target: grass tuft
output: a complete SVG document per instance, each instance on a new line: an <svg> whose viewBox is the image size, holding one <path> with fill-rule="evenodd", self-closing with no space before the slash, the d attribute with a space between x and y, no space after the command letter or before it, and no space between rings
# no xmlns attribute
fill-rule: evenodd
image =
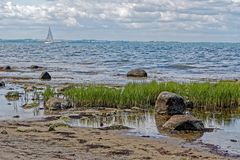
<svg viewBox="0 0 240 160"><path fill-rule="evenodd" d="M158 95L163 91L167 91L176 93L180 95L193 102L196 107L219 108L225 108L238 107L240 103L240 84L235 82L224 82L212 83L208 82L202 83L184 83L182 84L174 82L158 83L154 81L150 83L128 83L125 87L119 88L115 88L104 86L98 86L94 85L86 87L73 87L68 89L64 92L64 96L71 100L76 107L102 107L125 108L139 107L142 108L147 109L154 106L156 100ZM49 89L47 93L53 93Z"/></svg>

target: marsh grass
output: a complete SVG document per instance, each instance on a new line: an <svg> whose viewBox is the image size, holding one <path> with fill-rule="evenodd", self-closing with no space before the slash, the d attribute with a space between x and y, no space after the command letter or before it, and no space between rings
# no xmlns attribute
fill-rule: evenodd
<svg viewBox="0 0 240 160"><path fill-rule="evenodd" d="M44 102L46 102L48 100L52 97L54 97L55 93L53 89L52 88L48 86L43 93Z"/></svg>
<svg viewBox="0 0 240 160"><path fill-rule="evenodd" d="M94 85L86 87L73 87L68 89L64 92L64 96L71 100L76 107L106 107L123 108L127 108L138 107L147 109L153 107L158 95L163 91L167 91L176 93L193 102L195 107L201 107L214 109L238 107L240 102L240 84L233 82L224 82L212 83L208 82L202 83L184 83L182 84L173 82L159 83L154 81L150 83L129 83L124 87L116 88L104 86Z"/></svg>

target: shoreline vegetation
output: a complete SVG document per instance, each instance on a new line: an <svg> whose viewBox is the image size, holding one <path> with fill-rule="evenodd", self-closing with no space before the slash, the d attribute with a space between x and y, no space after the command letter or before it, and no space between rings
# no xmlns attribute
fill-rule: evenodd
<svg viewBox="0 0 240 160"><path fill-rule="evenodd" d="M238 108L240 104L240 83L236 82L226 81L222 81L214 83L209 82L199 83L188 83L166 82L159 83L155 81L148 83L129 83L123 87L112 87L101 85L76 86L72 86L66 89L63 94L67 99L71 101L75 108L86 107L86 108L93 107L98 107L121 108L127 108L138 107L144 109L148 109L154 107L155 102L158 96L161 92L166 91L172 92L180 95L184 97L186 101L192 103L194 108L203 108L211 110L218 110L234 108ZM47 88L44 94L50 97L54 95L53 90Z"/></svg>

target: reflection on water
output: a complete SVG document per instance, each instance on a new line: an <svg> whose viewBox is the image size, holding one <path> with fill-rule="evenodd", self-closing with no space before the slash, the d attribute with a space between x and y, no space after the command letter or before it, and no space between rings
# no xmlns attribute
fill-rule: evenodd
<svg viewBox="0 0 240 160"><path fill-rule="evenodd" d="M220 149L229 151L231 153L240 154L240 117L239 110L225 110L227 111L215 112L216 113L212 112L213 113L207 112L203 113L201 112L196 114L199 118L204 119L205 125L205 126L210 128L214 128L216 129L212 132L206 133L201 137L201 139L203 143L212 144L218 146L219 148Z"/></svg>
<svg viewBox="0 0 240 160"><path fill-rule="evenodd" d="M6 87L2 88L0 88L0 120L9 119L13 118L15 116L19 116L21 120L22 119L27 118L40 117L42 116L44 111L42 109L41 111L42 105L41 103L39 107L28 109L24 109L22 106L27 103L32 102L32 98L34 97L34 93L32 92L25 93L24 89L20 86L14 85L6 85ZM18 91L21 95L22 96L18 99L10 101L6 99L5 95L10 91Z"/></svg>
<svg viewBox="0 0 240 160"><path fill-rule="evenodd" d="M121 125L126 126L133 129L129 130L129 134L132 134L140 136L149 136L159 138L164 136L160 134L159 133L156 126L155 120L154 113L151 112L139 113L119 112L118 111L115 115L105 116L107 117L98 116L94 116L94 118L88 118L86 117L79 119L72 120L70 124L73 126L86 127L98 128L111 126L114 125Z"/></svg>
<svg viewBox="0 0 240 160"><path fill-rule="evenodd" d="M205 113L203 117L203 113L197 117L201 118L204 122L205 126L209 128L215 128L213 132L199 133L191 133L185 134L187 133L170 134L171 137L172 136L187 139L202 140L204 143L211 144L218 146L218 148L222 150L226 150L230 153L240 154L240 116L229 114L225 114L229 117L224 117L214 113ZM165 120L156 116L154 112L136 113L123 112L119 112L115 115L106 116L95 116L91 118L84 117L84 118L72 120L70 123L73 126L86 127L99 128L114 125L114 124L123 125L132 128L129 132L129 134L141 136L146 136L158 138L163 137L169 134L165 133L158 127L165 122Z"/></svg>

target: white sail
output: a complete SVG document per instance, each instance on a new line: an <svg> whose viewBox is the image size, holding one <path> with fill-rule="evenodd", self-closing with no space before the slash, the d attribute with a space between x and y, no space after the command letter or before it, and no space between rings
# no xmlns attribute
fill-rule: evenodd
<svg viewBox="0 0 240 160"><path fill-rule="evenodd" d="M46 37L45 43L53 43L54 41L53 37L50 26L49 28L47 38Z"/></svg>

